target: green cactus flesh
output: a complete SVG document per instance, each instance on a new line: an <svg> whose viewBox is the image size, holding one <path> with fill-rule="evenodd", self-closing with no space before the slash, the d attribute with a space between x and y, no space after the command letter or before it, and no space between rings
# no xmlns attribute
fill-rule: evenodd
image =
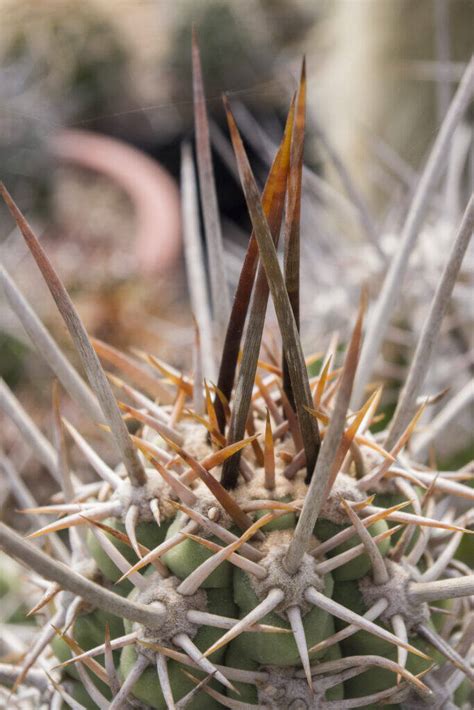
<svg viewBox="0 0 474 710"><path fill-rule="evenodd" d="M119 580L122 575L120 571L105 552L92 533L92 531L88 531L87 540L87 544L91 555L95 561L99 569L108 580L115 583ZM163 541L166 535L169 525L166 521L159 526L154 523L145 522L138 524L136 532L138 542L151 549L155 547ZM136 557L132 548L109 534L105 533L112 543L126 559L131 565ZM124 526L119 520L113 519L106 519L104 523L122 533L126 532ZM128 585L128 592L132 588Z"/></svg>
<svg viewBox="0 0 474 710"><path fill-rule="evenodd" d="M200 565L208 559L214 554L193 540L187 539L177 545L164 555L163 560L172 572L181 579L185 579L190 574ZM229 562L224 561L207 579L203 584L203 588L224 588L230 586L232 577L232 567ZM168 538L180 531L180 521L178 518L169 528L168 533ZM218 543L219 539L211 538L214 542Z"/></svg>

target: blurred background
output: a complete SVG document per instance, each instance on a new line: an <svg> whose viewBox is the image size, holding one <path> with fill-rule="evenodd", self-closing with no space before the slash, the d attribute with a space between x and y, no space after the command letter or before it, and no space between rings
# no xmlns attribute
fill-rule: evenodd
<svg viewBox="0 0 474 710"><path fill-rule="evenodd" d="M473 48L474 4L470 0L181 0L0 0L0 175L40 236L91 333L127 351L132 346L154 352L175 365L190 369L193 332L182 256L179 195L180 144L193 137L190 49L192 23L198 30L211 126L215 166L231 290L237 277L249 233L249 222L236 175L221 104L221 92L228 91L258 179L263 184L304 53L307 59L308 101L307 172L303 208L304 290L303 337L309 349L325 348L335 327L345 336L361 283L369 281L372 294L377 292L420 170ZM473 182L472 111L458 131L449 176L437 195L414 267L424 267L424 278L413 276L378 374L389 383L387 406L403 375L407 353L413 345L452 230ZM0 373L36 420L48 429L51 378L16 319L0 295ZM0 208L0 257L41 317L74 360L70 344L47 291L3 204ZM461 379L472 370L471 258L462 288L456 292L458 315L448 330L448 353L454 352ZM438 392L455 377L443 351L433 367L432 390ZM6 449L12 447L16 434L6 422L1 431Z"/></svg>

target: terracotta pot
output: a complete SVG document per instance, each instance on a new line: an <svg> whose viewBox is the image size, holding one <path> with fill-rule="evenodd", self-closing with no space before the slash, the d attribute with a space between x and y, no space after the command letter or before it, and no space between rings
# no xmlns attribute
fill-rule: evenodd
<svg viewBox="0 0 474 710"><path fill-rule="evenodd" d="M127 194L134 206L136 218L135 245L138 267L143 273L163 273L174 266L181 251L180 205L178 188L174 180L162 166L139 150L117 139L96 133L80 130L64 130L52 139L51 152L60 160L75 164L107 176Z"/></svg>

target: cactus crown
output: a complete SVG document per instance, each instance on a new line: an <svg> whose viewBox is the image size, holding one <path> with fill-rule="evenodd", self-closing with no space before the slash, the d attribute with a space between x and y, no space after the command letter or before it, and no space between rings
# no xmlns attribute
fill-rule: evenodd
<svg viewBox="0 0 474 710"><path fill-rule="evenodd" d="M362 344L366 296L364 292L342 365L334 341L323 356L317 374L310 377L299 339L299 230L302 186L306 88L305 65L263 193L259 194L228 100L224 99L232 143L253 229L232 306L228 302L198 45L193 37L193 63L197 164L210 272L210 306L208 302L197 222L196 186L191 148L182 146L183 223L191 298L197 326L193 377L184 375L151 354L141 353L135 359L89 337L45 251L4 186L0 189L68 327L89 382L89 387L67 361L3 268L0 274L5 293L30 336L69 395L109 433L122 462L114 471L61 414L59 387L53 391L54 447L39 431L4 383L0 389L0 403L29 445L62 487L51 506L27 505L41 526L28 537L42 542L43 550L0 523L0 546L42 578L43 593L32 611L49 619L17 666L0 664L0 678L20 695L33 686L47 707L151 708L318 708L332 710L361 707L459 707L474 676L468 653L473 640L474 624L468 598L474 591L474 577L454 553L469 534L472 514L459 512L455 501L474 497L464 481L418 464L407 446L426 404L417 405L427 363L474 225L474 204L471 198L444 269L397 408L388 428L375 436L371 431L382 393L379 387L362 404L353 399L364 393L384 330L390 316L429 191L436 178L448 142L471 92L474 64L467 69L417 191L407 222L404 240L388 274ZM260 351L267 304L271 294L282 338L282 362L273 350L263 362ZM98 476L97 483L83 484L68 464L67 439L71 439ZM103 370L100 360L113 365L130 383ZM283 270L276 256L280 230L284 240ZM140 424L139 434L132 435L125 424L130 418ZM4 457L1 466L15 478L12 464ZM67 544L57 533L68 530Z"/></svg>

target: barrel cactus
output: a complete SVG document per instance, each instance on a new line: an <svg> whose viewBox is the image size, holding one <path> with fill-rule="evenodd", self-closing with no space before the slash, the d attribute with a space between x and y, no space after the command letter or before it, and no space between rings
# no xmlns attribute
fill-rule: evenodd
<svg viewBox="0 0 474 710"><path fill-rule="evenodd" d="M27 704L31 688L37 692L34 707L109 708L282 708L467 708L474 674L472 657L474 576L468 567L473 517L464 503L474 498L467 468L457 473L434 470L412 452L409 442L430 399L423 391L423 378L474 224L474 202L471 198L443 270L393 417L376 435L371 427L380 417L381 387L367 386L383 332L366 329L372 340L363 342L366 297L363 291L343 359L333 343L322 354L305 359L299 339L299 239L306 89L304 64L281 142L261 196L229 105L225 99L230 135L253 229L233 303L228 303L199 53L194 40L193 57L197 164L210 274L210 308L200 243L194 164L189 146L182 146L183 224L190 292L197 329L193 374L181 373L152 354L125 355L89 337L59 277L30 226L4 186L0 191L46 282L74 342L89 384L73 369L4 269L0 275L7 299L57 378L53 399L54 443L47 441L3 382L0 389L0 404L33 451L61 485L51 504L37 507L6 457L1 460L24 507L40 524L27 540L0 523L0 546L30 570L42 592L32 611L44 620L32 645L16 664L0 663L0 680ZM472 89L474 66L470 63L410 208L408 235L374 307L373 322L389 321L394 304L393 283L403 277L414 235L449 138ZM121 461L112 469L61 412L61 387L109 435ZM283 351L260 350L269 295L278 319ZM97 482L83 483L68 462L67 449L73 444L97 475ZM276 255L280 230L284 236L283 269ZM357 370L361 347L366 354L363 371ZM363 392L366 401L354 403L353 391ZM118 374L105 372L100 360L113 366Z"/></svg>

